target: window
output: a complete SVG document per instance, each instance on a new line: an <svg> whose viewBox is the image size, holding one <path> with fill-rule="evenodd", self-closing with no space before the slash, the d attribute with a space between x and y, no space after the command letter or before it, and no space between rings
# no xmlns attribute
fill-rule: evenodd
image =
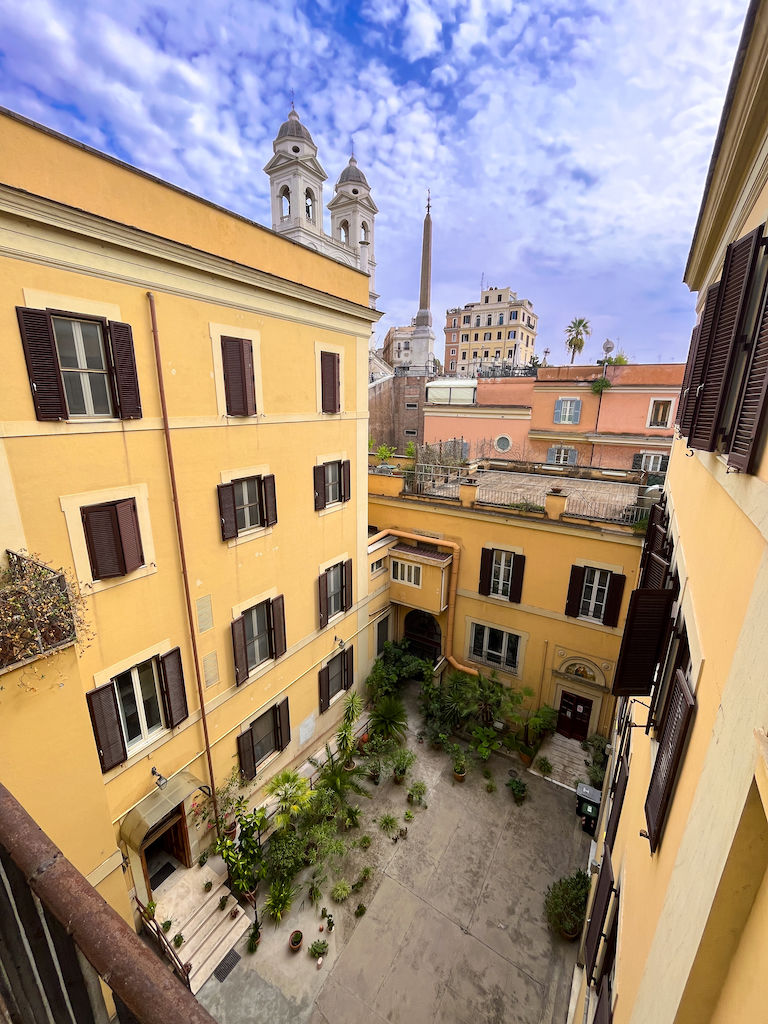
<svg viewBox="0 0 768 1024"><path fill-rule="evenodd" d="M272 526L277 523L275 479L273 474L262 476L254 476L235 480L217 486L222 540L229 540L251 530Z"/></svg>
<svg viewBox="0 0 768 1024"><path fill-rule="evenodd" d="M478 314L475 320L475 327L479 327L481 322L481 318Z"/></svg>
<svg viewBox="0 0 768 1024"><path fill-rule="evenodd" d="M469 325L471 322L471 316L469 315L464 315L462 319L462 324L465 325Z"/></svg>
<svg viewBox="0 0 768 1024"><path fill-rule="evenodd" d="M410 402L406 402L405 404L405 408L408 409L413 410L417 410L418 408L418 403Z"/></svg>
<svg viewBox="0 0 768 1024"><path fill-rule="evenodd" d="M500 349L496 349L495 352L495 357L498 358L501 356L501 351Z"/></svg>
<svg viewBox="0 0 768 1024"><path fill-rule="evenodd" d="M86 418L108 418L137 419L142 415L131 327L127 324L45 310L17 307L17 314L36 416L40 421Z"/></svg>
<svg viewBox="0 0 768 1024"><path fill-rule="evenodd" d="M336 563L320 575L318 580L320 628L324 628L330 619L342 612L349 610L352 606L352 559L345 562Z"/></svg>
<svg viewBox="0 0 768 1024"><path fill-rule="evenodd" d="M501 313L498 316L498 323L499 325L503 325L504 321L504 315L505 314Z"/></svg>
<svg viewBox="0 0 768 1024"><path fill-rule="evenodd" d="M695 707L695 698L682 671L678 670L672 680L671 691L667 703L667 711L645 803L646 821L651 854L657 849L661 839L683 753Z"/></svg>
<svg viewBox="0 0 768 1024"><path fill-rule="evenodd" d="M383 557L378 559L371 563L371 573L372 575L380 571L384 568L385 560Z"/></svg>
<svg viewBox="0 0 768 1024"><path fill-rule="evenodd" d="M253 721L245 732L237 737L240 770L243 777L249 780L255 778L258 766L273 753L284 750L290 742L290 718L288 697L283 701L269 709Z"/></svg>
<svg viewBox="0 0 768 1024"><path fill-rule="evenodd" d="M502 301L502 296L500 292L498 295L497 293L497 301L500 302Z"/></svg>
<svg viewBox="0 0 768 1024"><path fill-rule="evenodd" d="M462 356L460 356L462 360L466 360L467 358L467 350L462 350L461 355Z"/></svg>
<svg viewBox="0 0 768 1024"><path fill-rule="evenodd" d="M547 451L547 455L546 460L547 464L564 465L576 465L578 457L577 449L566 446L552 446Z"/></svg>
<svg viewBox="0 0 768 1024"><path fill-rule="evenodd" d="M671 400L652 400L648 423L649 427L661 428L665 428L669 426L671 410Z"/></svg>
<svg viewBox="0 0 768 1024"><path fill-rule="evenodd" d="M662 459L662 454L642 453L641 460L641 469L650 472L657 472L661 469Z"/></svg>
<svg viewBox="0 0 768 1024"><path fill-rule="evenodd" d="M513 349L508 349L507 352L507 358L512 360L513 356Z"/></svg>
<svg viewBox="0 0 768 1024"><path fill-rule="evenodd" d="M472 623L471 656L473 660L481 661L508 671L516 671L517 667L519 643L520 637L516 634L506 632L498 628Z"/></svg>
<svg viewBox="0 0 768 1024"><path fill-rule="evenodd" d="M313 472L314 498L314 506L316 511L324 509L330 505L349 501L351 496L351 473L349 460L333 460L314 467Z"/></svg>
<svg viewBox="0 0 768 1024"><path fill-rule="evenodd" d="M454 317L452 319L452 327L457 327L457 319L458 318Z"/></svg>
<svg viewBox="0 0 768 1024"><path fill-rule="evenodd" d="M221 337L222 363L225 391L227 415L234 416L252 416L256 413L253 353L251 340L228 337Z"/></svg>
<svg viewBox="0 0 768 1024"><path fill-rule="evenodd" d="M484 298L485 303L488 303L489 301L489 297L487 294Z"/></svg>
<svg viewBox="0 0 768 1024"><path fill-rule="evenodd" d="M314 223L315 217L315 213L314 209L315 207L314 195L311 189L307 188L305 194L305 212L306 218L309 222Z"/></svg>
<svg viewBox="0 0 768 1024"><path fill-rule="evenodd" d="M565 614L570 617L577 617L599 621L608 626L613 627L617 625L625 581L625 575L606 570L587 566L579 566L573 565L571 570Z"/></svg>
<svg viewBox="0 0 768 1024"><path fill-rule="evenodd" d="M450 353L453 356L457 355L456 354L456 350L455 348L451 348Z"/></svg>
<svg viewBox="0 0 768 1024"><path fill-rule="evenodd" d="M478 350L473 350L472 353L472 359L477 359L478 355Z"/></svg>
<svg viewBox="0 0 768 1024"><path fill-rule="evenodd" d="M188 711L180 651L178 646L166 654L148 659L115 675L106 685L97 688L86 695L102 771L106 772L127 760L133 751L166 729L174 728L188 717Z"/></svg>
<svg viewBox="0 0 768 1024"><path fill-rule="evenodd" d="M406 339L403 343L403 349L407 351L410 350L410 341Z"/></svg>
<svg viewBox="0 0 768 1024"><path fill-rule="evenodd" d="M284 597L280 596L262 601L248 609L231 623L234 657L236 686L242 685L257 667L267 661L282 656L286 650L286 638L284 604Z"/></svg>
<svg viewBox="0 0 768 1024"><path fill-rule="evenodd" d="M510 322L512 321L516 321L518 318L518 311L513 309L510 313Z"/></svg>
<svg viewBox="0 0 768 1024"><path fill-rule="evenodd" d="M392 580L396 582L401 582L417 588L421 588L421 566L392 559L391 564L391 572Z"/></svg>
<svg viewBox="0 0 768 1024"><path fill-rule="evenodd" d="M478 590L481 595L501 597L513 603L519 603L521 599L526 556L501 549L483 548L481 552L480 572Z"/></svg>
<svg viewBox="0 0 768 1024"><path fill-rule="evenodd" d="M324 414L334 414L340 412L340 355L337 353L321 351L320 355L321 387L321 409Z"/></svg>
<svg viewBox="0 0 768 1024"><path fill-rule="evenodd" d="M486 326L491 326L492 324L493 318L491 314L488 314L486 318Z"/></svg>
<svg viewBox="0 0 768 1024"><path fill-rule="evenodd" d="M479 340L479 333L477 332L476 331L473 335L473 339L475 342Z"/></svg>
<svg viewBox="0 0 768 1024"><path fill-rule="evenodd" d="M290 216L290 191L288 186L283 186L280 191L279 195L281 215L281 218L286 218Z"/></svg>
<svg viewBox="0 0 768 1024"><path fill-rule="evenodd" d="M451 360L450 364L450 368L451 370L455 370L456 364L455 360Z"/></svg>
<svg viewBox="0 0 768 1024"><path fill-rule="evenodd" d="M339 225L340 239L343 244L349 244L349 224L347 220L343 220Z"/></svg>
<svg viewBox="0 0 768 1024"><path fill-rule="evenodd" d="M516 336L516 330L509 330L508 333L508 340L515 340Z"/></svg>
<svg viewBox="0 0 768 1024"><path fill-rule="evenodd" d="M483 341L487 341L491 340L492 334L492 332L484 332L483 337Z"/></svg>
<svg viewBox="0 0 768 1024"><path fill-rule="evenodd" d="M489 356L489 350L487 349L486 348L483 352L483 358L488 358Z"/></svg>
<svg viewBox="0 0 768 1024"><path fill-rule="evenodd" d="M469 337L468 333L462 333L461 336L461 343L468 343L469 339Z"/></svg>
<svg viewBox="0 0 768 1024"><path fill-rule="evenodd" d="M495 439L495 446L499 452L505 452L509 451L511 446L511 442L509 437L505 435L501 435Z"/></svg>
<svg viewBox="0 0 768 1024"><path fill-rule="evenodd" d="M581 400L577 398L558 398L555 403L554 418L554 423L573 424L578 424L580 420Z"/></svg>
<svg viewBox="0 0 768 1024"><path fill-rule="evenodd" d="M353 647L349 646L329 660L328 664L320 670L318 678L319 686L319 705L320 713L323 713L329 709L331 701L337 694L350 688L354 681L354 652Z"/></svg>
<svg viewBox="0 0 768 1024"><path fill-rule="evenodd" d="M413 429L405 429L404 432L405 436L410 436L414 437L417 436L417 430Z"/></svg>
<svg viewBox="0 0 768 1024"><path fill-rule="evenodd" d="M128 575L145 564L144 560L135 497L80 508L93 581Z"/></svg>
<svg viewBox="0 0 768 1024"><path fill-rule="evenodd" d="M376 641L376 652L377 656L381 655L384 649L384 645L388 641L389 633L389 615L388 615L381 618L377 624Z"/></svg>
<svg viewBox="0 0 768 1024"><path fill-rule="evenodd" d="M501 340L503 335L501 331L497 331L496 336L496 340Z"/></svg>

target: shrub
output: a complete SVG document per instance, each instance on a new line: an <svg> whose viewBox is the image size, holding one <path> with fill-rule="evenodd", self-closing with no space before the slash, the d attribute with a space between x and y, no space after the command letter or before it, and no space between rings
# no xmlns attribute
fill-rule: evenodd
<svg viewBox="0 0 768 1024"><path fill-rule="evenodd" d="M352 889L351 885L346 880L340 880L333 888L331 892L331 896L334 901L340 903L344 902L348 898L351 893Z"/></svg>
<svg viewBox="0 0 768 1024"><path fill-rule="evenodd" d="M392 814L383 814L378 820L379 827L386 835L391 836L395 833L398 827L398 821Z"/></svg>
<svg viewBox="0 0 768 1024"><path fill-rule="evenodd" d="M370 835L364 834L359 838L358 844L361 849L366 850L371 846L372 840Z"/></svg>
<svg viewBox="0 0 768 1024"><path fill-rule="evenodd" d="M416 760L416 755L411 751L404 747L397 749L392 759L392 767L393 775L399 778L404 778L409 772Z"/></svg>
<svg viewBox="0 0 768 1024"><path fill-rule="evenodd" d="M552 772L553 766L550 760L544 756L540 756L536 762L536 767L543 776L548 776Z"/></svg>
<svg viewBox="0 0 768 1024"><path fill-rule="evenodd" d="M166 920L162 922L162 929L164 933L167 933L170 929L172 925L172 920Z"/></svg>
<svg viewBox="0 0 768 1024"><path fill-rule="evenodd" d="M229 899L229 895L225 894L220 897L219 904L219 910L222 911L226 908Z"/></svg>
<svg viewBox="0 0 768 1024"><path fill-rule="evenodd" d="M519 805L523 803L527 795L527 784L521 780L513 777L506 782L506 785L510 790L515 801L515 803Z"/></svg>
<svg viewBox="0 0 768 1024"><path fill-rule="evenodd" d="M177 933L173 938L173 943L176 948L180 948L184 941L184 937L181 933Z"/></svg>
<svg viewBox="0 0 768 1024"><path fill-rule="evenodd" d="M255 953L260 941L260 933L261 927L257 917L250 931L249 935L247 948L249 953Z"/></svg>
<svg viewBox="0 0 768 1024"><path fill-rule="evenodd" d="M426 784L423 780L418 780L409 787L408 796L410 802L420 804L426 794L427 788Z"/></svg>
<svg viewBox="0 0 768 1024"><path fill-rule="evenodd" d="M319 959L327 954L329 946L326 940L319 939L314 941L310 946L308 950L310 956L315 959Z"/></svg>
<svg viewBox="0 0 768 1024"><path fill-rule="evenodd" d="M200 855L198 859L198 865L202 868L205 864L209 858L210 852L209 850L204 850Z"/></svg>
<svg viewBox="0 0 768 1024"><path fill-rule="evenodd" d="M355 916L359 918L365 914L367 908L364 903L359 903L355 911Z"/></svg>
<svg viewBox="0 0 768 1024"><path fill-rule="evenodd" d="M391 695L381 696L371 714L370 721L371 729L374 735L399 742L404 742L407 734L407 714L404 704L397 696Z"/></svg>
<svg viewBox="0 0 768 1024"><path fill-rule="evenodd" d="M572 875L562 877L548 888L545 898L545 911L548 922L552 930L569 937L578 935L583 927L590 888L590 877L583 869L579 869Z"/></svg>
<svg viewBox="0 0 768 1024"><path fill-rule="evenodd" d="M296 894L296 888L287 880L277 880L272 883L264 905L264 909L276 924L279 924L283 917L290 909Z"/></svg>

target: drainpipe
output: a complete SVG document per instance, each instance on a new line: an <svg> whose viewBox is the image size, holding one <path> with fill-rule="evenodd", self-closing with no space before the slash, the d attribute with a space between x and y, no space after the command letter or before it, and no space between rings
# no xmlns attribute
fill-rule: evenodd
<svg viewBox="0 0 768 1024"><path fill-rule="evenodd" d="M475 676L479 675L478 670L457 661L453 656L453 634L455 615L455 605L458 582L458 575L461 549L458 543L449 541L427 538L431 544L440 547L446 547L451 549L453 553L448 598L448 619L446 629L446 647L444 657L454 668ZM394 529L385 529L368 539L368 545L390 536L423 543L426 538L422 535Z"/></svg>
<svg viewBox="0 0 768 1024"><path fill-rule="evenodd" d="M160 350L154 293L147 292L150 310L156 367L157 373L167 456L182 574L182 578L193 656L195 674L199 699L206 757L208 767L217 836L221 838L219 826L219 812L209 737L204 695L190 590L183 534L180 516L179 500L169 424Z"/></svg>

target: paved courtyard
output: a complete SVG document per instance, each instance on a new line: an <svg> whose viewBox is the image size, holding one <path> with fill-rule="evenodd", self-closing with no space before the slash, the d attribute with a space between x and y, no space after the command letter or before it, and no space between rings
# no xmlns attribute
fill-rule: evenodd
<svg viewBox="0 0 768 1024"><path fill-rule="evenodd" d="M524 771L520 763L493 755L489 765L498 789L490 794L478 765L461 785L454 782L448 755L417 743L412 732L408 743L419 756L412 777L428 783L427 808L415 808L406 839L392 843L371 819L389 811L403 822L407 791L388 780L371 789L373 800L363 800L363 828L348 833L351 839L368 832L374 841L369 850L352 849L337 872L328 874L326 894L341 876L353 882L364 864L374 867L373 878L342 906L322 900L337 922L332 935L318 933L322 918L305 897L305 884L289 915L278 929L265 922L258 952L249 956L242 939L236 948L243 957L225 981L209 980L197 997L222 1024L359 1024L360 1020L393 1024L562 1024L565 1020L577 947L550 936L543 914L543 896L551 881L586 864L590 839L580 830L572 792ZM517 807L504 784L510 767L529 783L529 799ZM319 971L306 949L319 937L329 938L330 951ZM304 931L304 947L297 955L288 951L288 936L295 927ZM368 906L365 915L356 919L353 911L361 900ZM411 711L412 729L418 728L418 715Z"/></svg>

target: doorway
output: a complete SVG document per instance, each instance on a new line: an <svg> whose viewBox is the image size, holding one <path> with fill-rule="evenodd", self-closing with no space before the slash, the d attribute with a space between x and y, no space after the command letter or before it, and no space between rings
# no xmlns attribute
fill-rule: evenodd
<svg viewBox="0 0 768 1024"><path fill-rule="evenodd" d="M566 737L581 741L587 738L593 702L589 699L563 690L558 715L557 732Z"/></svg>
<svg viewBox="0 0 768 1024"><path fill-rule="evenodd" d="M426 612L418 610L412 610L406 615L404 625L404 638L409 641L410 651L414 654L430 661L434 664L441 657L441 632L439 624L433 616Z"/></svg>
<svg viewBox="0 0 768 1024"><path fill-rule="evenodd" d="M141 845L140 853L145 882L150 899L154 898L152 893L179 868L188 868L192 866L189 838L183 804L181 804L154 826L147 834Z"/></svg>

